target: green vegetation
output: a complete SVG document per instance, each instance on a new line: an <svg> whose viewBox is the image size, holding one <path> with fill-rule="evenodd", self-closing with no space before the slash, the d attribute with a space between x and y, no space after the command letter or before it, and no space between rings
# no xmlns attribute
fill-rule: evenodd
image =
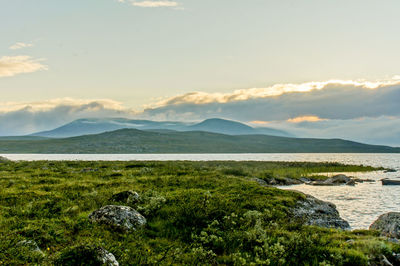
<svg viewBox="0 0 400 266"><path fill-rule="evenodd" d="M392 252L400 252L399 246L384 241L373 231L362 230L349 232L302 225L290 218L290 210L303 195L295 192L260 186L249 178L256 177L265 179L289 176L296 178L319 172L342 172L375 170L369 167L314 163L230 162L72 162L17 162L5 161L0 164L0 264L15 264L72 265L71 261L80 261L82 265L89 265L96 259L93 250L97 247L101 247L114 254L121 265L155 264L215 264L238 265L249 264L280 265L366 265L377 260L381 254L392 260ZM137 191L141 197L140 201L131 205L146 217L148 223L141 230L130 232L119 231L110 227L91 223L87 217L92 211L109 204L122 204L110 200L113 194L127 190ZM34 240L45 255L33 251L17 243L24 240Z"/></svg>
<svg viewBox="0 0 400 266"><path fill-rule="evenodd" d="M386 146L369 145L338 139L308 139L292 138L262 135L238 135L236 136L197 131L187 132L168 131L164 130L160 131L142 131L134 129L123 129L95 135L88 135L76 137L60 139L0 139L0 153L57 153L61 154L74 153L102 153L106 154L155 153L304 153L313 153L317 152L328 153L395 153L400 152L400 148L394 148Z"/></svg>

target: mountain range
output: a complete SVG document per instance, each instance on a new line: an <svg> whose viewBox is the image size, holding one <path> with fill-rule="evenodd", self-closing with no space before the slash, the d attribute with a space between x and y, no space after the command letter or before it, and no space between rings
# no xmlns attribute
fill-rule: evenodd
<svg viewBox="0 0 400 266"><path fill-rule="evenodd" d="M169 121L165 122L152 121L148 120L133 120L122 118L105 118L103 119L80 119L49 131L44 131L32 134L31 136L36 136L54 138L61 138L78 136L91 134L95 134L127 128L143 130L163 130L186 131L202 131L232 135L245 135L262 134L267 135L292 137L293 135L282 130L264 127L260 127L254 128L239 122L216 118L204 120L203 122L197 123L173 122Z"/></svg>

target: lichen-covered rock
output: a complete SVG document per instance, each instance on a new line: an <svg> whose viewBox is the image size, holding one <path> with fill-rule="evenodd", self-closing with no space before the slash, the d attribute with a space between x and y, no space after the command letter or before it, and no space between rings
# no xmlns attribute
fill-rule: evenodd
<svg viewBox="0 0 400 266"><path fill-rule="evenodd" d="M146 220L144 216L143 216L133 208L125 206L107 205L93 212L89 215L89 219L93 222L104 224L116 227L127 231L131 230L135 230L140 227L146 224Z"/></svg>
<svg viewBox="0 0 400 266"><path fill-rule="evenodd" d="M376 230L380 231L382 236L385 236L399 239L400 237L400 213L398 212L390 212L380 216L369 228L370 229Z"/></svg>
<svg viewBox="0 0 400 266"><path fill-rule="evenodd" d="M103 248L97 248L97 258L104 264L102 265L115 266L119 266L119 264L114 255Z"/></svg>
<svg viewBox="0 0 400 266"><path fill-rule="evenodd" d="M293 215L295 219L302 221L305 225L312 225L329 228L336 228L345 230L350 229L349 223L340 217L339 213L333 203L323 201L309 195L306 195L306 198L297 202L297 204L292 210Z"/></svg>
<svg viewBox="0 0 400 266"><path fill-rule="evenodd" d="M139 202L140 198L139 194L136 192L130 190L128 191L123 191L115 194L109 199L112 201L119 202L123 202L129 204L134 204L138 202Z"/></svg>

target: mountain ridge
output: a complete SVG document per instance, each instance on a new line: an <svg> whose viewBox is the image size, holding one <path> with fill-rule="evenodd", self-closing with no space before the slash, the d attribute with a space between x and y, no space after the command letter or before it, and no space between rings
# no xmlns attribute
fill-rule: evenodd
<svg viewBox="0 0 400 266"><path fill-rule="evenodd" d="M260 135L230 135L200 131L189 131L185 132L173 131L146 131L135 129L120 129L99 134L79 136L61 139L27 140L0 140L0 153L56 153L63 154L84 153L88 154L93 153L115 154L152 153L400 153L400 148L378 145L371 145L339 139L322 139L292 138L276 136Z"/></svg>

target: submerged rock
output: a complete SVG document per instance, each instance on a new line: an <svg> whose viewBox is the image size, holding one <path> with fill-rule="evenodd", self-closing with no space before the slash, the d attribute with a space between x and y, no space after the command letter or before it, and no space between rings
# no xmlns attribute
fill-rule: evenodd
<svg viewBox="0 0 400 266"><path fill-rule="evenodd" d="M345 230L350 229L349 223L340 217L339 213L333 203L323 201L307 194L305 199L299 201L296 206L292 210L295 219L299 219L306 225L312 225L329 228L336 228Z"/></svg>
<svg viewBox="0 0 400 266"><path fill-rule="evenodd" d="M89 215L89 219L93 222L114 226L123 230L129 231L130 230L135 230L140 227L146 224L146 220L144 216L143 216L133 208L125 206L107 205L93 212Z"/></svg>
<svg viewBox="0 0 400 266"><path fill-rule="evenodd" d="M128 204L132 204L137 203L140 199L140 197L138 193L130 190L128 191L123 191L115 194L109 199L112 201L119 202L123 202Z"/></svg>
<svg viewBox="0 0 400 266"><path fill-rule="evenodd" d="M371 229L380 231L382 236L387 236L387 237L399 239L400 237L400 213L398 212L390 212L379 216L379 218L368 228Z"/></svg>

